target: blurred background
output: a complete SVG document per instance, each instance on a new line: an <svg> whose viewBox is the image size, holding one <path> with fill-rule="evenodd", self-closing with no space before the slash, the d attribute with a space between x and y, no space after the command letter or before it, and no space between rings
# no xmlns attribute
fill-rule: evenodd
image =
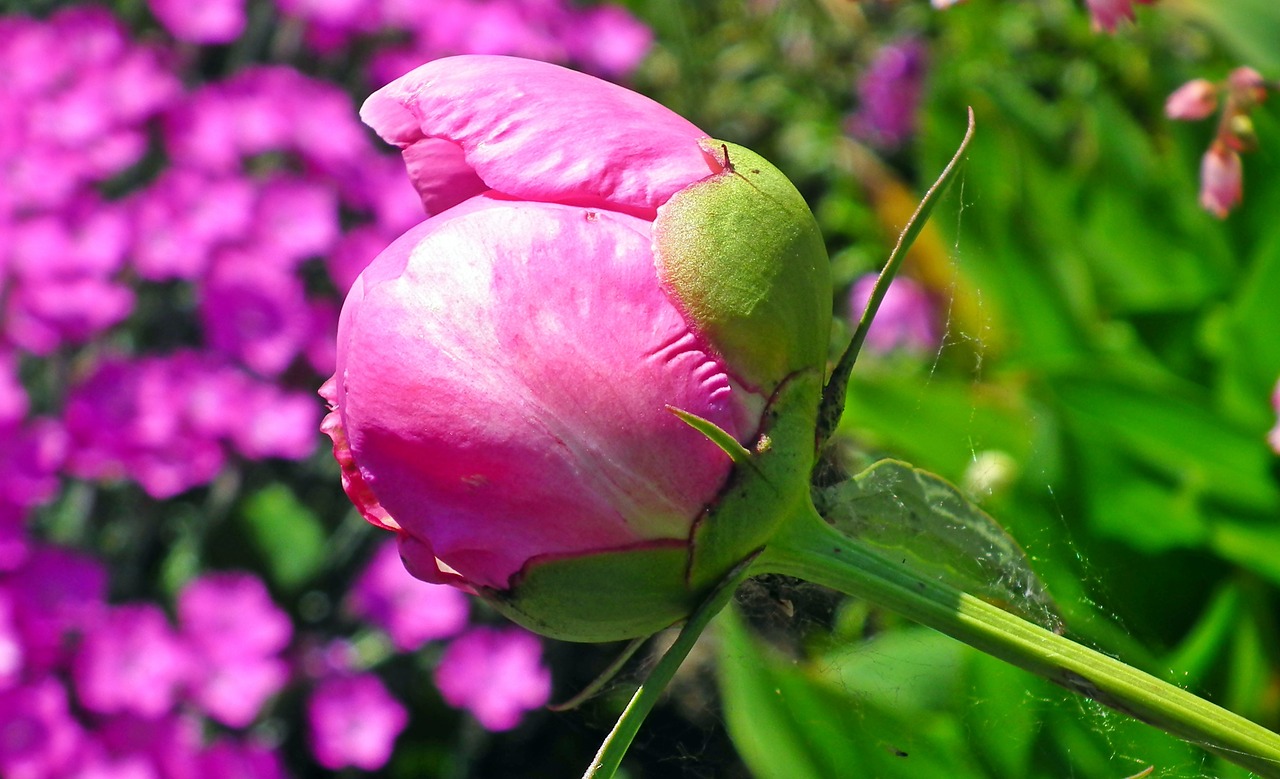
<svg viewBox="0 0 1280 779"><path fill-rule="evenodd" d="M598 697L568 714L542 708L581 690L621 648L545 642L506 625L475 600L407 578L386 538L351 510L319 427L340 299L365 262L424 215L398 159L357 122L357 105L371 90L428 59L458 53L511 53L567 64L648 93L715 136L752 147L776 163L807 196L827 239L838 287L835 355L902 225L959 142L970 105L978 127L960 175L907 260L853 377L837 445L851 464L894 456L943 475L980 503L1022 545L1075 637L1270 727L1280 729L1280 477L1277 380L1280 366L1280 136L1271 81L1280 77L1280 9L1268 0L1161 0L1148 6L1110 0L976 0L939 10L924 0L574 3L567 0L126 0L76 3L0 0L0 461L0 775L9 779L248 779L366 775L409 779L580 775L652 656L644 654ZM796 582L771 577L752 584L700 644L625 762L627 777L1234 777L1246 774L1196 749L879 610ZM1212 82L1200 109L1165 112L1169 94L1198 77Z"/></svg>

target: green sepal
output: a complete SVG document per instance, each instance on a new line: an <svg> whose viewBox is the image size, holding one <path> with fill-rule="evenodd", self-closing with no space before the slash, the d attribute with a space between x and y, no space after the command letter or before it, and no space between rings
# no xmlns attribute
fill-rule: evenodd
<svg viewBox="0 0 1280 779"><path fill-rule="evenodd" d="M812 512L809 495L810 475L815 463L815 421L822 388L822 374L817 370L807 370L791 376L779 387L764 413L761 430L749 463L735 466L730 482L695 527L692 542L692 560L689 571L689 585L696 590L705 589L721 579L739 562L765 545L783 522L797 513Z"/></svg>
<svg viewBox="0 0 1280 779"><path fill-rule="evenodd" d="M689 590L685 578L688 562L688 545L682 540L620 550L605 551L570 557L533 559L505 591L481 589L478 593L504 616L536 633L559 640L582 642L610 642L652 634L686 618L704 595Z"/></svg>
<svg viewBox="0 0 1280 779"><path fill-rule="evenodd" d="M727 454L736 465L748 465L751 461L752 453L744 447L730 434L709 420L678 408L668 405L667 409L691 427L701 433Z"/></svg>
<svg viewBox="0 0 1280 779"><path fill-rule="evenodd" d="M704 334L740 378L756 386L772 388L797 371L825 365L832 311L832 297L829 262L818 226L801 195L781 172L754 152L731 143L708 139L699 144L724 166L723 170L676 193L658 210L653 229L653 245L661 277L699 333Z"/></svg>

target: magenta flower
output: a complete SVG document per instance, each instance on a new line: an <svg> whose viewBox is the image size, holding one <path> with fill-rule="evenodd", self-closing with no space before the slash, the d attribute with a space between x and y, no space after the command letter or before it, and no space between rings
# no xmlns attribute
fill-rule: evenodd
<svg viewBox="0 0 1280 779"><path fill-rule="evenodd" d="M289 668L280 655L292 638L292 625L287 615L275 605L262 582L252 575L243 573L221 573L207 575L188 584L178 596L177 608L181 632L191 648L201 672L192 680L191 695L199 707L216 720L234 727L242 727L252 722L267 699L278 692L288 680Z"/></svg>
<svg viewBox="0 0 1280 779"><path fill-rule="evenodd" d="M353 612L386 632L400 651L414 651L427 641L450 637L460 632L467 624L469 612L467 598L458 589L425 583L412 577L404 568L394 542L387 542L380 545L370 562L355 584L349 597Z"/></svg>
<svg viewBox="0 0 1280 779"><path fill-rule="evenodd" d="M307 711L311 748L318 762L333 771L349 766L370 771L380 768L389 760L395 740L407 724L408 716L404 707L388 693L377 677L370 673L329 677L318 683L308 702Z"/></svg>
<svg viewBox="0 0 1280 779"><path fill-rule="evenodd" d="M199 2L188 2L184 0L147 0L152 12L165 28L178 40L204 44L230 43L240 36L246 26L245 0L203 0Z"/></svg>
<svg viewBox="0 0 1280 779"><path fill-rule="evenodd" d="M537 637L519 628L496 629L483 627L474 629L450 643L434 673L435 682L445 701L451 705L469 711L483 727L491 731L504 731L516 727L526 712L545 706L551 694L550 672L541 664L541 644Z"/></svg>
<svg viewBox="0 0 1280 779"><path fill-rule="evenodd" d="M130 712L146 717L156 717L169 711L177 700L179 690L196 669L191 664L192 659L173 631L164 612L157 605L145 603L113 607L86 631L73 662L73 674L77 696L86 708L101 714Z"/></svg>
<svg viewBox="0 0 1280 779"><path fill-rule="evenodd" d="M928 353L936 351L941 344L941 334L937 319L935 302L923 287L911 279L900 276L893 280L883 299L867 335L866 347L875 352L886 353L899 349ZM850 313L855 324L862 314L878 278L878 274L867 274L856 281L850 293Z"/></svg>
<svg viewBox="0 0 1280 779"><path fill-rule="evenodd" d="M50 669L60 666L68 659L74 638L97 623L106 609L107 576L105 568L94 558L66 549L50 546L33 546L24 564L8 578L10 592L21 592L21 597L14 599L14 618L22 643L26 667L29 671Z"/></svg>
<svg viewBox="0 0 1280 779"><path fill-rule="evenodd" d="M921 40L908 39L887 45L879 50L873 60L857 82L858 109L850 118L847 125L848 131L857 138L887 148L895 148L904 143L913 133L927 69L927 48Z"/></svg>
<svg viewBox="0 0 1280 779"><path fill-rule="evenodd" d="M0 775L8 779L46 779L59 776L72 765L84 741L83 731L70 712L65 689L55 678L45 677L22 686L0 691Z"/></svg>

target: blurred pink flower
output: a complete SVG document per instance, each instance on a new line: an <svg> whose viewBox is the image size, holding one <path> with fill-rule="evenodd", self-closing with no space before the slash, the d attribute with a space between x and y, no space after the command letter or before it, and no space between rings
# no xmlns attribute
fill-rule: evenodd
<svg viewBox="0 0 1280 779"><path fill-rule="evenodd" d="M151 496L164 499L211 480L224 466L225 455L219 442L193 428L187 391L199 376L199 361L183 353L169 357L151 357L134 360L107 358L90 375L70 390L64 411L64 422L72 443L67 465L68 473L81 478L110 480L129 478L140 484Z"/></svg>
<svg viewBox="0 0 1280 779"><path fill-rule="evenodd" d="M246 25L245 0L200 0L196 3L189 0L147 0L153 14L176 39L193 43L216 44L232 42L242 34Z"/></svg>
<svg viewBox="0 0 1280 779"><path fill-rule="evenodd" d="M550 673L541 663L541 643L535 635L516 627L498 629L479 626L450 643L434 672L435 682L444 700L452 706L468 710L483 727L491 731L502 731L514 728L526 712L546 705L551 691Z"/></svg>
<svg viewBox="0 0 1280 779"><path fill-rule="evenodd" d="M910 138L914 131L927 68L927 49L924 43L917 39L910 38L889 44L881 48L867 68L858 78L856 88L859 106L846 125L847 130L857 138L882 147L896 148Z"/></svg>
<svg viewBox="0 0 1280 779"><path fill-rule="evenodd" d="M1201 167L1201 179L1200 202L1203 207L1220 219L1225 218L1234 207L1241 201L1243 192L1241 159L1238 152L1219 142L1215 142L1203 156Z"/></svg>
<svg viewBox="0 0 1280 779"><path fill-rule="evenodd" d="M201 671L192 681L191 696L199 707L215 719L233 727L245 727L256 717L265 701L280 690L288 680L289 668L280 655L292 638L292 625L288 616L272 600L261 580L249 573L216 573L206 575L188 584L178 595L177 610L181 633L188 644Z"/></svg>
<svg viewBox="0 0 1280 779"><path fill-rule="evenodd" d="M14 595L6 588L0 587L0 691L12 687L20 680L24 666L24 652L21 636L17 629L14 613Z"/></svg>
<svg viewBox="0 0 1280 779"><path fill-rule="evenodd" d="M66 692L59 681L51 677L43 677L22 686L0 691L0 775L7 779L47 779L63 776L79 752L84 738L83 732L69 710Z"/></svg>
<svg viewBox="0 0 1280 779"><path fill-rule="evenodd" d="M293 154L306 164L331 173L351 169L373 148L356 120L352 100L337 84L308 77L290 66L262 66L246 68L224 81L203 85L165 115L165 141L171 157L191 166L225 172L238 170L244 160L270 152Z"/></svg>
<svg viewBox="0 0 1280 779"><path fill-rule="evenodd" d="M1113 33L1122 22L1134 20L1133 4L1152 4L1155 0L1084 0L1092 20L1095 29Z"/></svg>
<svg viewBox="0 0 1280 779"><path fill-rule="evenodd" d="M404 706L391 696L378 678L371 674L332 676L319 682L308 701L307 710L311 748L318 762L328 769L337 770L348 766L370 771L380 768L389 760L396 739L409 720Z"/></svg>
<svg viewBox="0 0 1280 779"><path fill-rule="evenodd" d="M176 703L180 689L192 675L204 672L192 665L192 658L171 628L164 612L156 604L140 603L112 607L84 632L72 666L77 697L86 708L97 713L131 712L146 717L155 717L168 712Z"/></svg>
<svg viewBox="0 0 1280 779"><path fill-rule="evenodd" d="M941 346L941 335L937 321L935 302L924 288L910 278L897 276L889 287L867 334L866 347L874 352L885 353L900 349L915 352L932 353ZM862 315L877 280L879 274L867 274L857 279L850 293L850 313L854 326Z"/></svg>
<svg viewBox="0 0 1280 779"><path fill-rule="evenodd" d="M1199 78L1186 82L1171 94L1166 101L1165 112L1169 118L1179 120L1199 120L1211 116L1217 108L1218 100L1218 86L1206 79Z"/></svg>
<svg viewBox="0 0 1280 779"><path fill-rule="evenodd" d="M22 594L13 600L15 625L22 640L27 673L61 667L69 658L73 639L98 623L106 609L107 574L104 566L93 557L59 547L33 544L23 565L9 575L7 582L10 592Z"/></svg>
<svg viewBox="0 0 1280 779"><path fill-rule="evenodd" d="M394 538L381 543L368 565L355 583L349 596L352 612L385 631L400 651L412 651L431 640L446 638L460 632L467 624L469 613L468 598L462 592L449 586L429 584L414 578L403 567Z"/></svg>
<svg viewBox="0 0 1280 779"><path fill-rule="evenodd" d="M132 266L141 278L154 281L177 279L194 280L205 273L214 250L246 236L253 222L258 195L253 181L235 174L219 175L183 168L170 168L148 186L131 194L127 200L135 230L131 256Z"/></svg>
<svg viewBox="0 0 1280 779"><path fill-rule="evenodd" d="M307 341L310 324L309 312L301 280L290 272L273 266L271 261L252 251L228 251L221 252L211 271L200 286L199 314L206 341L211 348L241 362L262 376L273 377L285 370L299 354Z"/></svg>

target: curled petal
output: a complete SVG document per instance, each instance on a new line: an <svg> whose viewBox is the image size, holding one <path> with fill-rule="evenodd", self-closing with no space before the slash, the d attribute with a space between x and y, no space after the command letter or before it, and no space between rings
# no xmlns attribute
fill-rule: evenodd
<svg viewBox="0 0 1280 779"><path fill-rule="evenodd" d="M590 205L649 216L676 191L720 169L714 159L704 155L697 142L708 136L691 123L655 102L616 85L547 63L501 56L466 55L432 60L374 93L364 104L360 115L382 138L404 149L411 161L428 153L417 147L425 143L436 149L441 138L459 147L467 164L488 188L518 199ZM444 196L435 178L419 168L414 184L441 209L462 201Z"/></svg>

